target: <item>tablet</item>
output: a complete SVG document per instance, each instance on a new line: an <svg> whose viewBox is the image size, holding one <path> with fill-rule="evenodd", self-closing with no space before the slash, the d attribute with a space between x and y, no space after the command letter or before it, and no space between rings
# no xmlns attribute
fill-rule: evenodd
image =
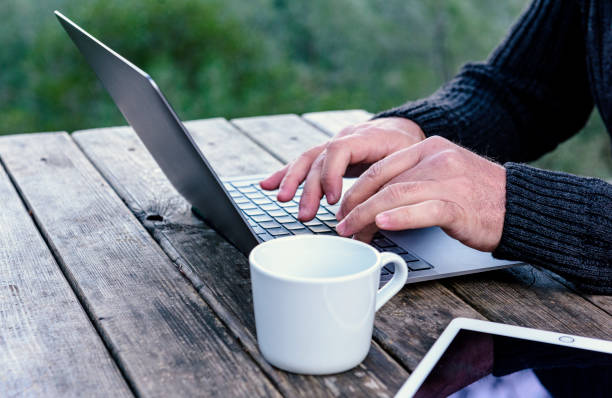
<svg viewBox="0 0 612 398"><path fill-rule="evenodd" d="M448 326L401 388L395 397L463 397L467 398L484 397L555 397L612 397L612 342L596 339L465 318L456 318Z"/></svg>

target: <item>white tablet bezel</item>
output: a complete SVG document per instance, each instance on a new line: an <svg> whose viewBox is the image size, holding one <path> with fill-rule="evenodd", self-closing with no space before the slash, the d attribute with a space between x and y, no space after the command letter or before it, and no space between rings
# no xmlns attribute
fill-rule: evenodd
<svg viewBox="0 0 612 398"><path fill-rule="evenodd" d="M579 349L584 349L612 354L612 341L603 340L554 332L516 326L468 318L454 318L427 353L395 396L397 398L412 397L420 387L460 330L468 330L546 343L572 347Z"/></svg>

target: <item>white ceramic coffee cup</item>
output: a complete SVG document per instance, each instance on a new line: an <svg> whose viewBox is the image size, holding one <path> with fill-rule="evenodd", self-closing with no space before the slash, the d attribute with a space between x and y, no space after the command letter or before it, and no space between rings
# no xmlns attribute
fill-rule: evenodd
<svg viewBox="0 0 612 398"><path fill-rule="evenodd" d="M338 373L355 367L366 357L370 346L375 312L403 287L409 273L404 259L393 253L380 253L369 245L355 240L332 236L303 235L275 239L259 245L251 251L249 258L258 344L263 357L274 366L291 372L316 375ZM381 269L385 264L395 263L395 275L382 289L378 289Z"/></svg>

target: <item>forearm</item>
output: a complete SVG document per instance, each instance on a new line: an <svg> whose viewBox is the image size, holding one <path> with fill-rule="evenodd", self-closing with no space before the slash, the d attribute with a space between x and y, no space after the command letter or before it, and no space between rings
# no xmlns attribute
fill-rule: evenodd
<svg viewBox="0 0 612 398"><path fill-rule="evenodd" d="M506 211L501 241L493 253L495 257L523 261L548 268L574 281L584 289L605 294L612 294L612 185L598 179L579 177L563 173L541 170L521 164L507 163L506 204Z"/></svg>

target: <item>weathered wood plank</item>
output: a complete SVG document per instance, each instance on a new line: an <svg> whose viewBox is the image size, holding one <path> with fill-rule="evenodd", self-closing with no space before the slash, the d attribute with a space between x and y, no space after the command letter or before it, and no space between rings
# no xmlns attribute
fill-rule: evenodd
<svg viewBox="0 0 612 398"><path fill-rule="evenodd" d="M369 120L374 115L364 110L356 109L354 110L330 111L306 113L302 115L302 118L328 135L333 136L338 133L343 129L348 126Z"/></svg>
<svg viewBox="0 0 612 398"><path fill-rule="evenodd" d="M0 138L0 154L40 227L66 271L97 327L137 394L144 396L183 396L210 395L231 396L278 395L273 386L225 328L187 280L183 278L174 265L66 134L35 134ZM134 178L139 178L139 167L133 170Z"/></svg>
<svg viewBox="0 0 612 398"><path fill-rule="evenodd" d="M553 279L567 287L598 307L607 313L612 316L612 296L608 295L596 294L590 293L586 293L576 286L575 284L559 275L549 270L539 267L537 268L544 273L549 277Z"/></svg>
<svg viewBox="0 0 612 398"><path fill-rule="evenodd" d="M0 166L0 278L0 396L128 396L132 395L119 370L71 289L2 167Z"/></svg>
<svg viewBox="0 0 612 398"><path fill-rule="evenodd" d="M329 140L329 136L317 129L294 114L281 115L263 116L234 119L230 122L236 126L246 134L254 141L264 148L278 159L284 162L297 158L304 150L323 143ZM285 138L282 140L278 140L279 135ZM271 146L270 142L276 142L276 145Z"/></svg>
<svg viewBox="0 0 612 398"><path fill-rule="evenodd" d="M502 270L445 280L444 284L476 309L489 320L574 334L607 339L612 339L612 317L582 297L576 294L535 267L525 265Z"/></svg>
<svg viewBox="0 0 612 398"><path fill-rule="evenodd" d="M326 377L308 377L285 373L275 369L265 362L257 350L248 265L246 258L217 234L192 215L187 204L171 186L133 131L128 128L112 128L77 132L73 134L75 140L116 190L141 219L156 239L185 275L189 277L205 299L239 339L245 348L271 378L282 392L290 396L334 396L339 394L361 396L391 396L407 378L407 373L374 343L367 360L356 369L342 374ZM223 119L211 119L186 123L192 135L215 169L222 175L269 173L281 164ZM158 222L148 222L145 215L154 211L159 212L164 221ZM142 188L141 177L149 183L148 187ZM143 176L136 173L141 168Z"/></svg>

